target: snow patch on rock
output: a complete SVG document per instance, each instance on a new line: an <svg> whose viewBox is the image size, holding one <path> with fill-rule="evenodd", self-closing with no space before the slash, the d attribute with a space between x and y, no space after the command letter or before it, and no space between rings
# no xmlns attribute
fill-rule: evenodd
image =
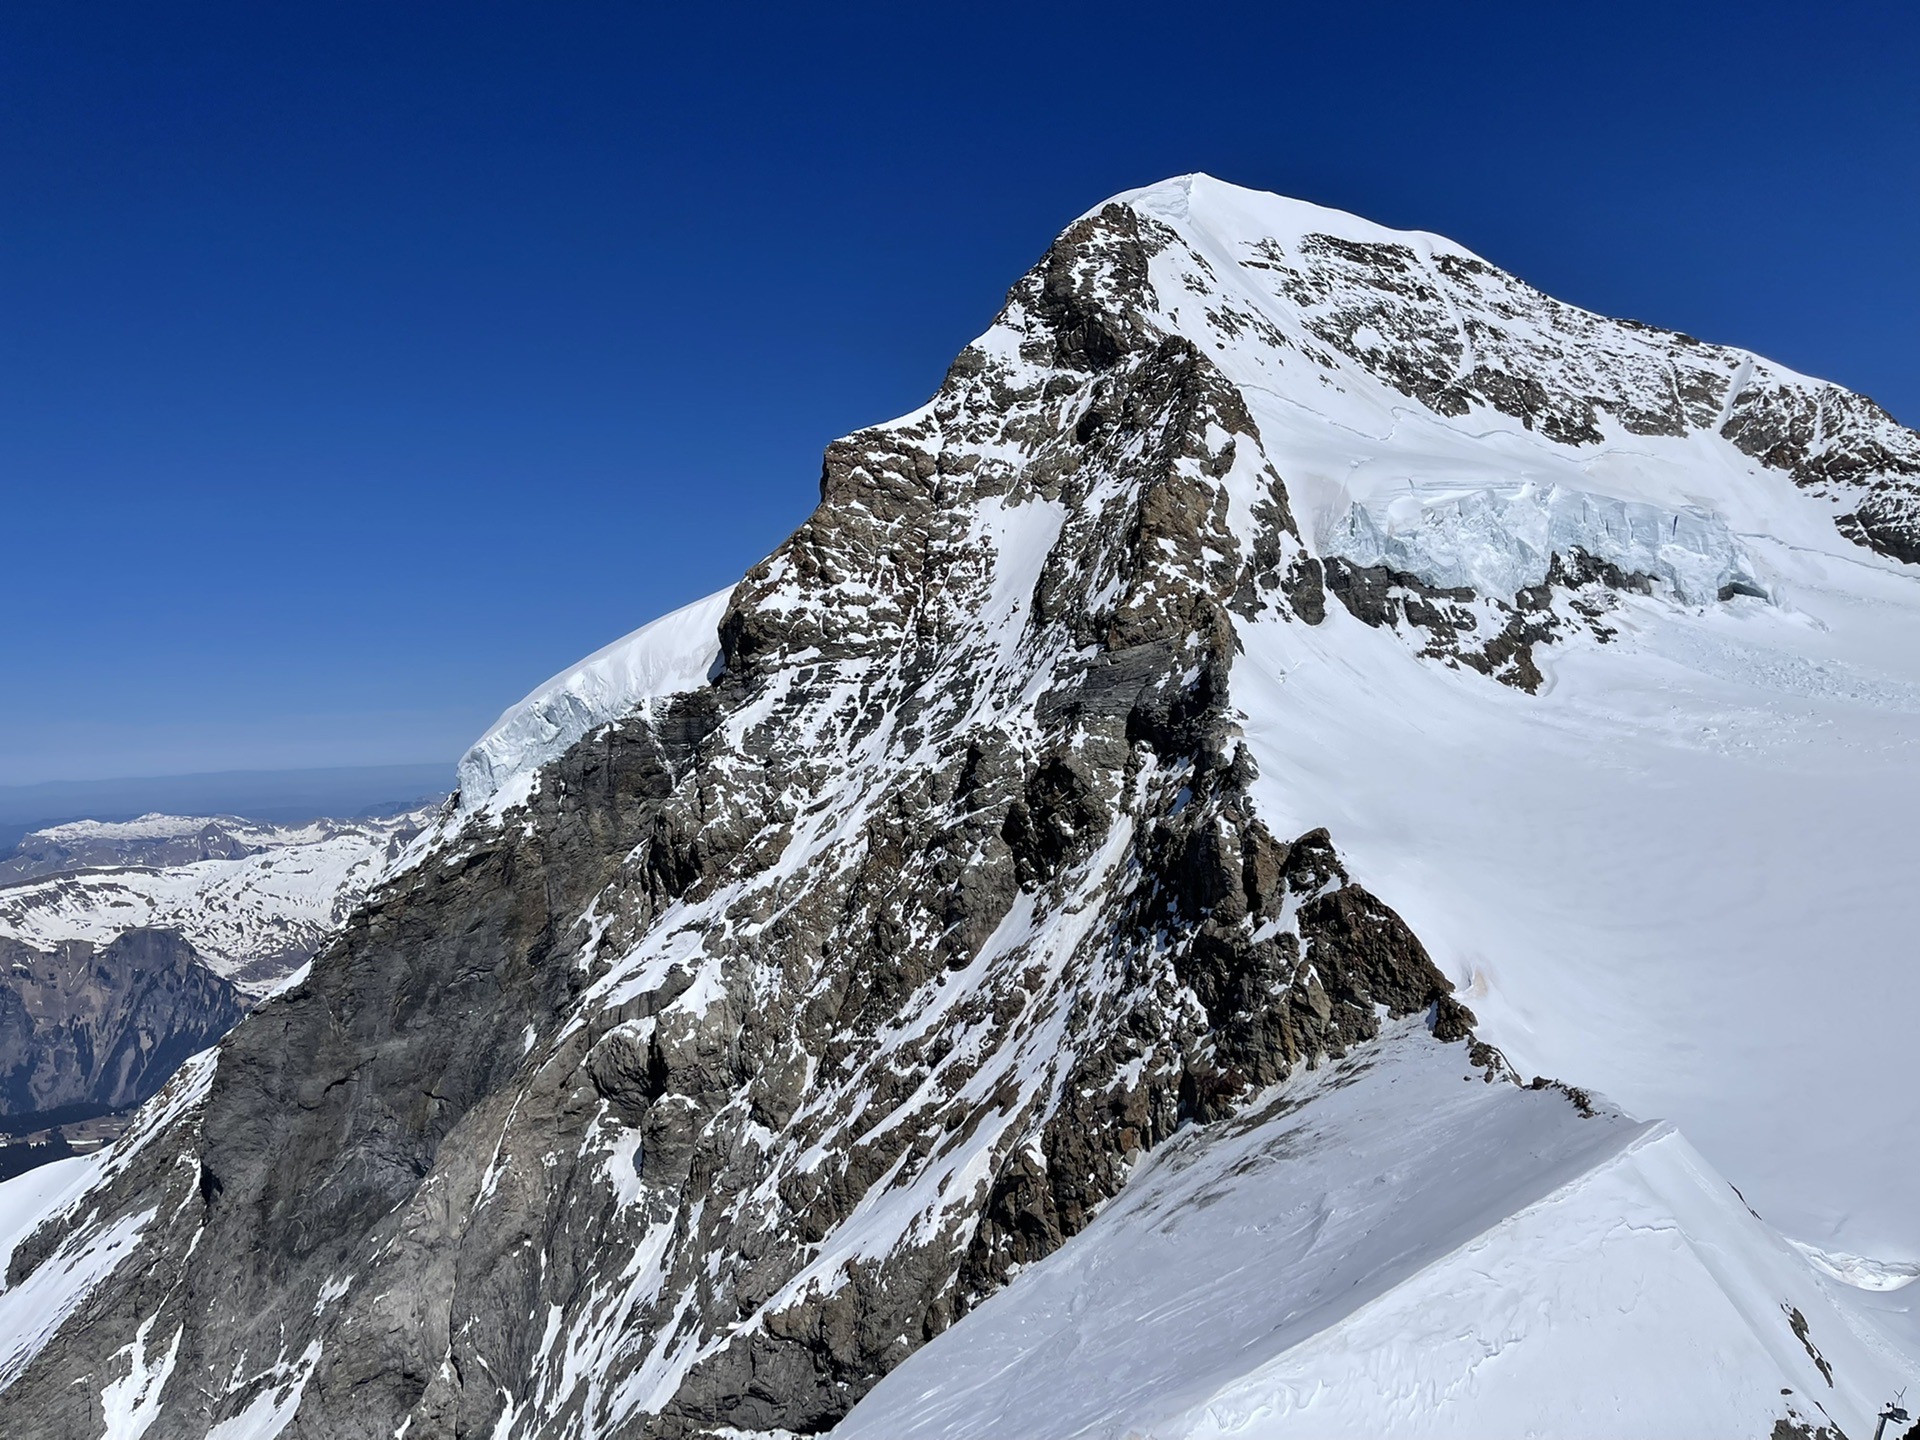
<svg viewBox="0 0 1920 1440"><path fill-rule="evenodd" d="M100 1230L82 1230L16 1286L0 1292L0 1390L4 1389L39 1352L98 1284L134 1251L138 1239L157 1212L151 1209L121 1218Z"/></svg>

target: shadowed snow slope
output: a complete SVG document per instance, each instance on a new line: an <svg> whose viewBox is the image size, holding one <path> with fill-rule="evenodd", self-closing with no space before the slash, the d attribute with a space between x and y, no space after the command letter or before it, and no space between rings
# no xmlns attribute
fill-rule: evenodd
<svg viewBox="0 0 1920 1440"><path fill-rule="evenodd" d="M1404 1029L1373 1051L1277 1089L1231 1121L1179 1137L1154 1156L1093 1226L888 1376L835 1431L836 1440L1092 1440L1309 1437L1593 1435L1655 1437L1768 1434L1779 1415L1869 1435L1876 1410L1913 1375L1913 1365L1759 1220L1669 1125L1636 1123L1605 1109L1583 1119L1565 1094L1484 1083L1455 1050Z"/></svg>

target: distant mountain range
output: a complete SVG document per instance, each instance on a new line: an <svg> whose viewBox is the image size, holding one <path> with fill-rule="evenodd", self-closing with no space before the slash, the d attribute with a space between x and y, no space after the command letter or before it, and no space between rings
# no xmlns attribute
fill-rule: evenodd
<svg viewBox="0 0 1920 1440"><path fill-rule="evenodd" d="M76 821L29 832L0 866L0 936L43 950L68 941L104 945L131 928L176 930L211 970L257 997L300 963L343 921L402 848L436 813L434 804L379 819L318 819L295 825L275 825L229 816L146 815L126 822Z"/></svg>
<svg viewBox="0 0 1920 1440"><path fill-rule="evenodd" d="M0 865L0 1130L18 1133L127 1110L155 1093L186 1057L218 1041L253 1003L303 964L359 903L369 888L438 811L431 805L386 817L278 825L232 816L144 815L128 821L74 820L30 832Z"/></svg>
<svg viewBox="0 0 1920 1440"><path fill-rule="evenodd" d="M181 815L243 815L259 821L293 823L325 816L356 816L393 811L446 792L453 783L452 767L440 763L267 771L241 771L0 785L0 854L9 849L29 830L72 820L124 821L153 812Z"/></svg>
<svg viewBox="0 0 1920 1440"><path fill-rule="evenodd" d="M246 1011L234 984L208 969L188 942L175 930L134 926L106 942L66 941L43 951L0 937L0 1130L38 1129L129 1109L156 1093L185 1059L219 1040Z"/></svg>

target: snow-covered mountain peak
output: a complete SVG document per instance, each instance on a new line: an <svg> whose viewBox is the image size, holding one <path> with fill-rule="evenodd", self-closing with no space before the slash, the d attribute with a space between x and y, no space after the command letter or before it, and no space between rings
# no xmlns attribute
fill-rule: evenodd
<svg viewBox="0 0 1920 1440"><path fill-rule="evenodd" d="M1866 399L1741 351L1635 322L1614 320L1547 297L1443 236L1392 230L1335 210L1190 175L1122 195L1086 215L1063 238L1092 282L1084 298L1198 346L1241 390L1311 539L1335 533L1352 507L1413 478L1551 483L1669 510L1704 509L1786 544L1834 550L1836 534L1894 558L1920 562L1920 441Z"/></svg>
<svg viewBox="0 0 1920 1440"><path fill-rule="evenodd" d="M1844 1276L1899 1276L1919 1255L1920 1160L1877 1139L1920 1129L1905 1047L1860 1043L1861 996L1892 1016L1920 1007L1912 860L1920 575L1907 565L1917 441L1865 402L1731 352L1558 304L1456 248L1191 177L1103 205L1063 233L920 410L829 446L816 511L733 589L610 646L509 711L462 765L463 813L417 843L292 985L254 1013L10 1262L18 1292L84 1293L85 1330L19 1329L0 1420L58 1438L96 1435L105 1394L160 1408L168 1433L688 1437L823 1433L921 1346L961 1434L991 1427L969 1397L1005 1376L1044 1396L1107 1292L1167 1305L1108 1325L1061 1397L1082 1421L1199 1436L1291 1408L1337 1358L1353 1401L1406 1356L1400 1325L1447 1345L1400 1395L1455 1433L1506 1433L1555 1374L1593 1336L1594 1387L1720 1362L1742 1433L1859 1418L1920 1368L1913 1314ZM1237 1293L1235 1335L1270 1346L1119 1415L1097 1390L1164 1321L1191 1355L1210 1340L1175 1247L1132 1243L1165 1218L1194 1242L1241 1215L1289 1294ZM899 1434L923 1392L906 1372L857 1433ZM1772 1225L1835 1260L1822 1277L1748 1212L1715 1165ZM1671 1433L1666 1394L1649 1395L1620 1433ZM1012 1377L1026 1314L1052 1338ZM1510 1326L1514 1294L1551 1313Z"/></svg>
<svg viewBox="0 0 1920 1440"><path fill-rule="evenodd" d="M1365 243L1406 246L1427 257L1445 254L1485 264L1479 257L1445 236L1423 231L1396 230L1353 213L1296 198L1236 185L1202 172L1193 172L1121 193L1088 211L1082 219L1096 216L1109 205L1127 206L1192 238L1202 237L1223 250L1262 242L1296 244L1310 236L1329 236Z"/></svg>

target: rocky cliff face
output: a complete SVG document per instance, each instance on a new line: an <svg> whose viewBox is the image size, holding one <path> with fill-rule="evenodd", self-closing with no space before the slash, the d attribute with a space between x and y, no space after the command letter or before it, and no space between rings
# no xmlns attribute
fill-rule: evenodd
<svg viewBox="0 0 1920 1440"><path fill-rule="evenodd" d="M1224 1117L1264 1085L1368 1043L1390 1016L1424 1016L1434 1045L1466 1040L1473 1019L1388 901L1353 882L1327 832L1276 833L1256 807L1231 676L1246 624L1321 625L1335 603L1375 623L1420 626L1434 577L1329 566L1327 474L1264 415L1278 386L1293 404L1507 414L1566 448L1610 429L1755 453L1858 541L1897 555L1913 541L1915 439L1857 401L1708 346L1571 312L1439 242L1375 239L1363 224L1297 206L1282 226L1241 224L1238 255L1184 222L1185 181L1109 204L1067 230L920 412L831 446L814 516L741 584L654 692L636 691L518 786L485 775L316 958L311 972L183 1074L104 1164L87 1203L61 1212L15 1249L8 1276L18 1286L117 1240L126 1256L73 1301L65 1327L0 1359L4 1424L51 1437L99 1435L108 1398L163 1440L245 1414L257 1433L293 1436L682 1436L827 1430L892 1366L1078 1231L1177 1126ZM1525 595L1462 592L1434 658L1525 680L1528 645L1589 637L1612 592L1665 584L1599 556L1554 555ZM1802 399L1830 420L1793 439Z"/></svg>
<svg viewBox="0 0 1920 1440"><path fill-rule="evenodd" d="M30 1128L128 1108L150 1098L187 1057L216 1042L240 1019L244 1009L234 987L201 964L192 947L175 931L135 928L100 948L83 941L67 942L46 953L0 938L0 1117L12 1128Z"/></svg>

